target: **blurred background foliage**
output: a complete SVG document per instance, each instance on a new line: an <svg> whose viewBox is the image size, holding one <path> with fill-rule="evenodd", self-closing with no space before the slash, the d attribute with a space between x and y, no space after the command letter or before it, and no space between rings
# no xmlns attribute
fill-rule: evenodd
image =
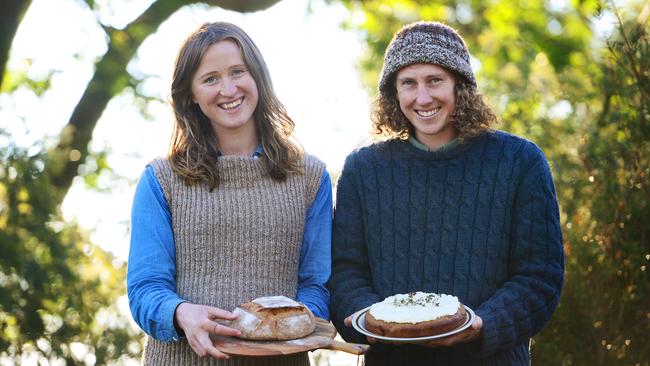
<svg viewBox="0 0 650 366"><path fill-rule="evenodd" d="M650 67L649 2L637 0L615 3L591 0L503 1L351 0L325 0L345 3L351 15L343 27L362 37L368 47L358 66L370 94L374 94L384 51L394 32L406 23L422 19L442 21L459 29L469 46L481 90L498 112L501 121L499 128L529 138L543 148L552 166L559 196L567 257L566 282L559 308L546 329L533 340L533 365L650 365L650 288L648 277L650 258L650 186L648 181L650 173ZM18 147L7 133L0 130L0 357L20 362L34 353L44 360L64 360L66 364L108 364L139 356L142 342L115 306L118 297L124 294L125 265L95 245L75 222L64 222L59 209L74 177L82 177L90 189L97 188L97 176L110 170L104 152L92 153L87 150L96 123L109 100L126 88L136 88L139 81L127 73L126 66L143 40L178 8L198 1L156 1L128 26L120 30L105 27L108 52L96 62L96 72L55 145ZM31 0L7 0L0 18L0 61L2 68L0 93L28 89L38 96L49 88L49 79L31 80L23 70L5 70L6 57L15 29ZM210 1L210 5L239 6L241 11L254 10L253 1ZM265 0L256 9L266 8L278 0ZM96 2L88 0L79 3L92 8Z"/></svg>
<svg viewBox="0 0 650 366"><path fill-rule="evenodd" d="M438 20L457 28L470 48L478 74L479 88L495 108L500 118L499 128L529 138L543 148L552 166L560 204L566 254L566 280L559 308L548 326L532 342L532 361L538 365L650 365L650 284L648 276L650 260L650 95L650 1L604 2L591 0L573 1L528 1L512 0L490 1L364 1L344 0L351 13L346 27L359 33L369 46L358 64L370 93L374 94L385 48L396 30L406 23L421 20Z"/></svg>
<svg viewBox="0 0 650 366"><path fill-rule="evenodd" d="M74 223L64 221L58 208L60 204L44 171L49 158L39 149L25 149L12 144L7 135L0 131L0 140L9 142L0 149L0 261L0 356L5 356L18 365L23 363L26 357L41 354L40 359L63 360L69 365L90 363L102 364L139 356L141 346L125 315L116 311L116 299L124 293L125 265L89 241L89 235Z"/></svg>

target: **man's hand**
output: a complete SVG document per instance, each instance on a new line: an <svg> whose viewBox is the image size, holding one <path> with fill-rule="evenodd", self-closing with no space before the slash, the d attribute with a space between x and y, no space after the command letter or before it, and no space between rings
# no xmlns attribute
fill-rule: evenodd
<svg viewBox="0 0 650 366"><path fill-rule="evenodd" d="M235 314L218 308L207 306L188 303L182 303L176 308L175 315L175 320L178 325L184 332L190 346L198 356L203 357L208 355L217 359L229 359L228 355L221 352L214 346L209 336L211 333L226 336L239 336L241 331L218 324L217 320L222 319L232 320L237 317Z"/></svg>

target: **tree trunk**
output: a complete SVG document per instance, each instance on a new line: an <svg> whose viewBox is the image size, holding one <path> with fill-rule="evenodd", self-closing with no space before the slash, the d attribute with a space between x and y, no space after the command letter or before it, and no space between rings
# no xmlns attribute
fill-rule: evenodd
<svg viewBox="0 0 650 366"><path fill-rule="evenodd" d="M12 42L18 27L26 11L31 3L31 0L3 0L1 5L2 11L0 11L0 89L3 84L4 76Z"/></svg>

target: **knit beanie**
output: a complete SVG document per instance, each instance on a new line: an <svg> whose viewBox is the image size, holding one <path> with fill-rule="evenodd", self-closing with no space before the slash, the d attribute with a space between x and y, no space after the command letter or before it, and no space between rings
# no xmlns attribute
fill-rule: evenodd
<svg viewBox="0 0 650 366"><path fill-rule="evenodd" d="M472 85L476 87L476 81L470 63L469 53L464 41L455 29L438 22L415 22L405 26L395 34L385 53L383 67L379 83L379 91L383 94L387 93L393 85L389 85L394 74L404 67L419 63L429 63L441 66L462 76Z"/></svg>

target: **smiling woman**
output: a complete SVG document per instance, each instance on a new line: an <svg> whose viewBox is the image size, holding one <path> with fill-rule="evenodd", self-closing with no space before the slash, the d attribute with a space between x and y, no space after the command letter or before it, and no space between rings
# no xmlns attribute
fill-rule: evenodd
<svg viewBox="0 0 650 366"><path fill-rule="evenodd" d="M332 297L331 311L334 324L346 340L361 341L359 334L352 331L352 314L393 295L420 291L421 296L399 296L396 305L428 303L429 294L450 294L463 304L476 310L462 331L437 339L427 339L424 348L391 345L392 339L379 339L389 343L372 346L365 356L365 365L474 365L493 364L530 365L529 340L550 318L558 303L563 280L563 247L557 200L548 163L540 149L528 140L489 128L496 116L481 98L469 61L469 52L456 30L442 23L422 21L406 25L395 34L386 51L379 86L381 96L376 113L376 127L385 128L394 134L393 138L366 146L350 154L338 181L332 245L332 276L328 282ZM380 311L381 322L373 322L372 308L365 324L380 334L427 334L429 326L442 324L422 322L423 328L409 324L420 318L409 314L407 324L397 327ZM464 320L460 306L455 300L441 318L453 328ZM443 304L432 295L431 303Z"/></svg>
<svg viewBox="0 0 650 366"><path fill-rule="evenodd" d="M131 310L135 320L150 337L145 348L144 363L172 365L200 364L199 357L209 356L213 365L229 357L214 346L209 335L240 336L242 332L222 324L220 320L232 320L238 317L229 311L240 304L262 296L283 296L301 301L318 317L328 319L329 294L325 287L330 271L330 250L332 199L330 178L323 163L316 157L306 154L290 140L294 124L275 95L265 63L257 47L242 29L230 23L217 22L203 24L183 42L175 63L171 94L175 120L170 151L166 159L155 159L146 168L137 187L132 210L132 230L127 282ZM265 365L308 365L308 356L304 353L258 361ZM238 358L233 364L252 364Z"/></svg>

